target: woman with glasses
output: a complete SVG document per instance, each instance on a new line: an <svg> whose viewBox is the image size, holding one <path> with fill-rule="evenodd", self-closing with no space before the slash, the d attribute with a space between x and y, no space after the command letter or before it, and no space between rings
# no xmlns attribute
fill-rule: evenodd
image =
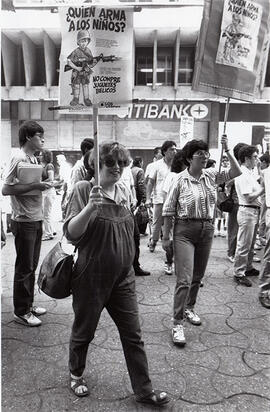
<svg viewBox="0 0 270 412"><path fill-rule="evenodd" d="M230 168L220 173L212 168L205 169L210 156L207 143L201 140L192 140L185 145L182 150L185 163L188 167L181 173L169 192L163 207L164 229L162 242L164 250L169 249L169 235L172 225L172 219L175 218L173 237L175 264L176 284L174 296L174 325L172 331L172 337L174 344L184 346L186 342L183 327L184 319L195 325L201 325L201 320L194 310L201 281L205 272L211 247L214 231L213 223L216 200L216 189L218 185L241 174L239 166L236 160L229 150L227 136L223 135L221 141L222 146L230 161Z"/></svg>
<svg viewBox="0 0 270 412"><path fill-rule="evenodd" d="M94 186L90 181L83 181L76 183L69 201L64 229L66 236L78 249L78 258L74 267L74 274L72 282L73 308L75 316L71 334L69 356L70 378L70 387L75 396L82 397L88 395L89 391L83 375L85 367L88 347L94 336L102 312L105 307L118 328L133 389L138 402L147 403L158 406L165 404L169 401L166 393L153 390L151 381L149 377L147 360L141 335L135 285L135 278L132 266L134 258L134 220L130 211L131 201L131 193L119 181L124 169L129 164L128 151L118 143L107 143L101 145L99 154L100 174L100 187ZM89 164L94 167L92 152L89 157Z"/></svg>

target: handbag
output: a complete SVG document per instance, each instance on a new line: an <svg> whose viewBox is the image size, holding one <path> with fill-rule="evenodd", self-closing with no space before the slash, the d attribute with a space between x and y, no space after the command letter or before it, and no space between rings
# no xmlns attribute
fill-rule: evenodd
<svg viewBox="0 0 270 412"><path fill-rule="evenodd" d="M229 196L223 191L217 192L217 206L220 211L224 212L228 212L228 213L232 212L234 204L234 200L232 199L232 195L234 187L234 183L231 188Z"/></svg>
<svg viewBox="0 0 270 412"><path fill-rule="evenodd" d="M39 275L37 281L39 289L43 291L47 295L53 298L60 299L65 298L71 295L71 285L75 251L78 248L75 248L73 253L69 254L64 251L62 247L62 243L60 240L49 252L45 257L40 267Z"/></svg>
<svg viewBox="0 0 270 412"><path fill-rule="evenodd" d="M140 204L136 210L134 214L135 214L137 222L139 226L141 225L145 225L149 222L149 218L148 211L145 205L144 204Z"/></svg>

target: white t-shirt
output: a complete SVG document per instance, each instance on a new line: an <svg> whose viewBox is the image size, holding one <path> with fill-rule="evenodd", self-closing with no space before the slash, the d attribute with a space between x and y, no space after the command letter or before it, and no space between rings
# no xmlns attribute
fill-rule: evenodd
<svg viewBox="0 0 270 412"><path fill-rule="evenodd" d="M267 169L263 170L263 174L265 190L265 199L266 205L269 209L270 207L270 165Z"/></svg>
<svg viewBox="0 0 270 412"><path fill-rule="evenodd" d="M254 192L259 190L261 186L259 184L256 179L256 177L253 171L253 170L248 169L246 166L242 165L241 168L242 174L239 176L235 178L235 187L237 194L239 202L239 205L250 205L259 206L261 205L260 198L258 198L252 201L253 202L248 202L245 196L243 195L251 194Z"/></svg>
<svg viewBox="0 0 270 412"><path fill-rule="evenodd" d="M163 204L164 200L163 195L163 184L167 175L170 171L172 167L168 166L164 159L157 160L159 161L154 162L153 168L151 167L149 178L150 178L154 181L153 200L153 204Z"/></svg>

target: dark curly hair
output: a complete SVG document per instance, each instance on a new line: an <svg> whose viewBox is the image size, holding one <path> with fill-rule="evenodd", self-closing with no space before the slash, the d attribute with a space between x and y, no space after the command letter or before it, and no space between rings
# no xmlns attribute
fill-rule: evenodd
<svg viewBox="0 0 270 412"><path fill-rule="evenodd" d="M245 145L239 149L238 157L241 163L243 163L245 162L245 158L251 158L252 156L255 152L258 153L258 149L253 145Z"/></svg>
<svg viewBox="0 0 270 412"><path fill-rule="evenodd" d="M172 163L171 168L171 172L179 173L183 171L186 167L183 156L183 154L182 150L179 150L175 155L173 160Z"/></svg>
<svg viewBox="0 0 270 412"><path fill-rule="evenodd" d="M186 145L182 148L184 163L188 166L190 165L189 160L190 159L192 158L194 153L199 150L209 151L208 145L205 141L201 140L194 139L184 144Z"/></svg>
<svg viewBox="0 0 270 412"><path fill-rule="evenodd" d="M176 144L174 141L172 141L168 140L164 142L161 147L161 152L163 156L165 156L165 152L170 148L177 145Z"/></svg>

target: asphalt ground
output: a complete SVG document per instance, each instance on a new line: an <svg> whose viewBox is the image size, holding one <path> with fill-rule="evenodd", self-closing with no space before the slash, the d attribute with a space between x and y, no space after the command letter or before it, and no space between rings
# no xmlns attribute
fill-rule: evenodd
<svg viewBox="0 0 270 412"><path fill-rule="evenodd" d="M226 239L215 237L209 262L204 279L204 286L200 289L196 309L202 320L202 326L185 325L185 332L187 343L184 349L174 346L171 338L173 293L176 277L163 274L164 253L159 243L154 253L150 253L147 247L147 237L141 237L141 264L144 269L152 271L150 277L136 277L136 283L143 337L148 358L151 377L155 388L167 391L172 400L163 410L176 412L187 411L207 411L229 412L236 411L265 412L270 410L270 312L258 303L258 278L252 278L253 287L239 286L233 280L232 264L226 258ZM43 325L37 328L29 328L14 322L13 315L12 293L15 252L13 236L8 233L6 246L2 250L2 411L49 412L75 411L102 412L150 411L157 409L135 403L117 330L106 311L103 312L95 337L89 348L85 377L89 385L90 397L77 399L68 388L68 350L70 333L73 317L71 298L55 300L36 290L35 303L47 308L47 314L42 317ZM54 244L55 240L42 242L41 259ZM56 222L57 240L61 234L61 222ZM260 264L255 264L255 268L260 268Z"/></svg>

